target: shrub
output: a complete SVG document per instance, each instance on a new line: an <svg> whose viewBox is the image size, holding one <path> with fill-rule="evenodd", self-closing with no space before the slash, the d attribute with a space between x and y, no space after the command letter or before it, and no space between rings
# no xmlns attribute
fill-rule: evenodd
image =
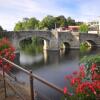
<svg viewBox="0 0 100 100"><path fill-rule="evenodd" d="M0 40L0 56L5 58L11 61L13 61L15 57L14 51L16 50L14 48L7 38L3 38L1 39ZM9 71L11 68L12 67L11 64L3 62L3 61L0 57L0 66L3 66L6 71Z"/></svg>
<svg viewBox="0 0 100 100"><path fill-rule="evenodd" d="M69 75L65 77L66 79L70 81L70 85L73 87L74 91L73 95L68 91L67 87L64 87L64 95L66 99L67 97L67 100L96 100L96 98L99 94L100 96L100 73L98 73L100 65L99 67L97 64L93 63L90 68L90 72L88 75L85 67L83 64L81 65L79 71L77 71L73 72L73 74L69 76Z"/></svg>

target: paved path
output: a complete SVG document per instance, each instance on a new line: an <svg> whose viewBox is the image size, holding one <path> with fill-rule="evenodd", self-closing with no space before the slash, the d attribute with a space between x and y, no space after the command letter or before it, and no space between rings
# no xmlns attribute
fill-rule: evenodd
<svg viewBox="0 0 100 100"><path fill-rule="evenodd" d="M14 93L14 90L6 83L7 97L5 98L4 86L4 82L2 76L0 74L0 100L22 100L18 95L15 91ZM30 100L29 96L27 95L26 91L24 91L21 87L19 91L21 92L19 94L23 93L22 94L25 99L26 100ZM16 88L18 86L13 86Z"/></svg>

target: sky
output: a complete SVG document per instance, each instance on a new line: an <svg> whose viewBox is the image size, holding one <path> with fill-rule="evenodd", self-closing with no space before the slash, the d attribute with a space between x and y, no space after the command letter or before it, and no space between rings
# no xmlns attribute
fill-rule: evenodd
<svg viewBox="0 0 100 100"><path fill-rule="evenodd" d="M37 19L42 20L45 16L50 15L56 16L63 15L66 17L70 17L69 16L77 21L89 21L94 19L100 16L100 0L0 0L0 26L4 27L2 28L8 30L10 30L9 31L14 29L15 24L19 21L20 21L24 18L28 17L28 18L32 17L36 17Z"/></svg>

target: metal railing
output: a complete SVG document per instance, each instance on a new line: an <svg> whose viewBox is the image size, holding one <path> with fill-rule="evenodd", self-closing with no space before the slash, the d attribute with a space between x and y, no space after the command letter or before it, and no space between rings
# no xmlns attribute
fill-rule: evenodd
<svg viewBox="0 0 100 100"><path fill-rule="evenodd" d="M20 66L4 58L0 57L0 59L4 60L3 61L8 63L12 65L22 71L26 73L29 77L30 83L29 81L30 85L30 90L31 100L35 100L34 97L35 97L34 92L34 79L35 79L46 85L55 90L62 94L63 94L63 89L62 89L55 85L40 77L35 74L32 73L32 71L27 71L29 70L24 69ZM5 72L3 67L3 72L4 84L5 86ZM6 96L6 87L5 89L5 98Z"/></svg>

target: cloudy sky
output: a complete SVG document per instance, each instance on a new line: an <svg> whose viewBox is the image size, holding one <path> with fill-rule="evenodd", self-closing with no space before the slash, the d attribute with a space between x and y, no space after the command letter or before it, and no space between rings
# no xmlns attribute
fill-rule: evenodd
<svg viewBox="0 0 100 100"><path fill-rule="evenodd" d="M82 21L88 21L98 17L99 15L100 17L100 0L0 0L0 25L5 29L9 30L13 30L15 23L21 20L22 20L23 17L35 17L41 20L44 16L49 15L57 16L60 15L64 15L66 17L70 16L71 17L75 19L75 20Z"/></svg>

